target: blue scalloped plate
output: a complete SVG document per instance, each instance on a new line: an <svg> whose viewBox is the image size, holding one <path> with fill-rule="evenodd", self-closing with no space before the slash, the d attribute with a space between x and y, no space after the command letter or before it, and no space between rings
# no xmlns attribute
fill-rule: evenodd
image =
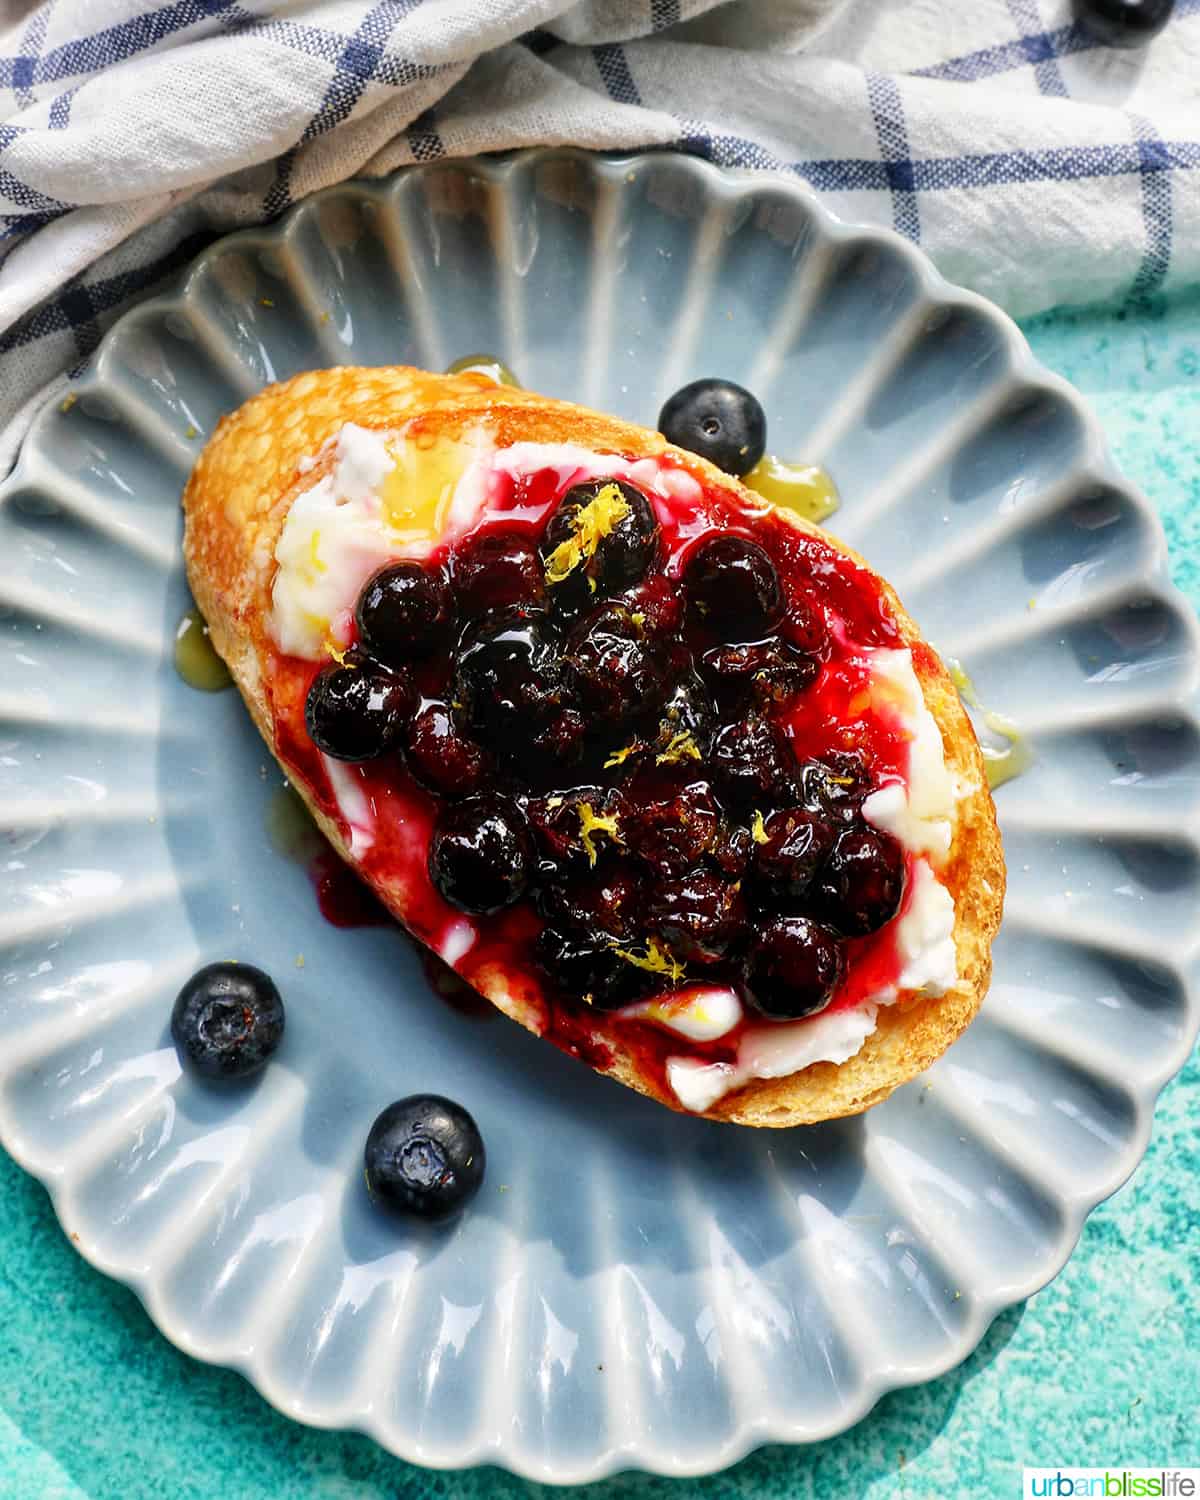
<svg viewBox="0 0 1200 1500"><path fill-rule="evenodd" d="M50 1187L62 1224L89 1260L134 1287L163 1331L186 1351L242 1370L271 1402L303 1422L361 1428L404 1457L433 1466L497 1462L539 1480L585 1480L628 1466L675 1474L710 1472L766 1440L811 1441L845 1429L887 1389L937 1375L969 1353L998 1309L1032 1293L1063 1266L1088 1211L1122 1182L1144 1153L1156 1091L1183 1063L1199 1021L1192 979L1200 882L1196 626L1164 578L1164 539L1148 507L1112 469L1094 422L1070 389L1037 366L1003 314L940 280L917 250L890 234L838 224L789 179L729 176L677 155L606 159L542 152L412 171L378 185L349 184L309 200L272 228L231 236L201 256L177 293L143 304L113 327L73 400L43 412L0 499L0 823L7 848L0 933L0 1140ZM833 527L892 579L933 642L968 665L983 700L1024 725L1036 759L999 797L1011 890L990 999L970 1031L933 1070L863 1118L782 1133L744 1131L668 1114L504 1022L466 1017L433 996L410 945L392 929L339 930L321 921L304 870L279 855L268 831L280 784L236 695L194 693L172 670L173 631L186 604L177 498L191 462L219 417L267 381L334 362L444 364L481 348L502 354L529 386L648 423L675 385L718 371L762 395L775 449L829 466L845 498ZM370 1211L357 1167L368 1124L384 1102L422 1088L467 1101L488 1138L491 1174L473 1212L442 1238L403 1231ZM176 987L201 960L249 958L278 975L291 1009L286 1046L255 1088L217 1094L181 1074L165 1028Z"/></svg>

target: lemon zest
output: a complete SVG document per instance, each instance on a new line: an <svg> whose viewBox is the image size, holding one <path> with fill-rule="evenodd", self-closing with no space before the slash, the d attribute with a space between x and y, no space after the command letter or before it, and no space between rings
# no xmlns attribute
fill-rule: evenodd
<svg viewBox="0 0 1200 1500"><path fill-rule="evenodd" d="M562 582L578 567L594 555L601 541L613 531L618 524L630 514L630 507L616 482L603 485L593 499L579 509L571 519L572 535L556 547L545 560L545 579L548 586ZM589 579L591 591L595 593L595 580Z"/></svg>
<svg viewBox="0 0 1200 1500"><path fill-rule="evenodd" d="M701 760L702 756L689 731L685 730L674 734L663 751L656 756L656 764L673 764L680 763L686 759Z"/></svg>
<svg viewBox="0 0 1200 1500"><path fill-rule="evenodd" d="M756 844L764 844L769 840L765 828L764 818L761 810L755 809L751 829L752 836Z"/></svg>
<svg viewBox="0 0 1200 1500"><path fill-rule="evenodd" d="M618 820L615 815L605 816L597 815L590 803L580 803L577 810L580 823L580 839L589 861L589 865L594 867L597 861L598 852L594 842L595 835L602 833L606 835L616 843L623 844L623 839L619 829Z"/></svg>
<svg viewBox="0 0 1200 1500"><path fill-rule="evenodd" d="M620 765L632 755L639 752L643 748L637 740L613 752L602 765L604 769L612 768Z"/></svg>
<svg viewBox="0 0 1200 1500"><path fill-rule="evenodd" d="M616 946L613 951L625 961L648 972L666 975L673 984L684 977L686 972L684 967L658 938L652 936L648 939L645 953L640 953L633 949L626 949Z"/></svg>

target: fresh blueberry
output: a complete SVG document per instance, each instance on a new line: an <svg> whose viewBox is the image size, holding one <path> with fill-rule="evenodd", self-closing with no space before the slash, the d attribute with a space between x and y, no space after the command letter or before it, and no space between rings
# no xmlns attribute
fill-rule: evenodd
<svg viewBox="0 0 1200 1500"><path fill-rule="evenodd" d="M766 550L754 541L735 535L721 534L701 540L688 554L683 573L683 586L691 605L705 623L727 640L752 640L775 627L784 611L784 595L778 572Z"/></svg>
<svg viewBox="0 0 1200 1500"><path fill-rule="evenodd" d="M318 749L336 759L355 762L379 758L397 745L416 699L407 676L368 666L330 665L318 673L310 687L305 704L305 720L308 734Z"/></svg>
<svg viewBox="0 0 1200 1500"><path fill-rule="evenodd" d="M706 458L725 472L739 477L749 472L763 456L766 444L766 421L762 406L749 391L732 382L710 378L695 381L675 392L663 406L658 419L658 430L672 444Z"/></svg>
<svg viewBox="0 0 1200 1500"><path fill-rule="evenodd" d="M369 1133L363 1155L367 1187L374 1200L394 1211L431 1221L443 1220L461 1211L480 1188L486 1169L486 1153L482 1137L472 1116L458 1104L440 1095L414 1095L392 1104L377 1117Z"/></svg>
<svg viewBox="0 0 1200 1500"><path fill-rule="evenodd" d="M868 828L851 827L840 834L816 882L815 889L815 906L822 919L836 931L847 936L863 936L877 931L896 915L903 895L905 880L903 852L897 841L887 834Z"/></svg>
<svg viewBox="0 0 1200 1500"><path fill-rule="evenodd" d="M764 926L746 958L745 975L750 1001L759 1012L774 1020L798 1019L824 1010L832 999L842 974L844 956L834 934L801 915L774 918Z"/></svg>
<svg viewBox="0 0 1200 1500"><path fill-rule="evenodd" d="M414 718L408 737L407 762L415 777L425 786L439 795L450 797L464 797L479 789L487 770L488 758L484 751L464 733L452 708L443 701L429 700Z"/></svg>
<svg viewBox="0 0 1200 1500"><path fill-rule="evenodd" d="M453 556L453 583L459 609L464 618L475 619L490 610L515 605L533 605L540 602L544 594L544 570L535 543L521 532L509 530L490 530L477 533L460 544Z"/></svg>
<svg viewBox="0 0 1200 1500"><path fill-rule="evenodd" d="M450 607L446 581L441 569L427 568L414 561L401 561L383 568L370 578L360 594L356 606L356 621L361 645L372 658L388 665L400 665L427 654L445 638L449 627Z"/></svg>
<svg viewBox="0 0 1200 1500"><path fill-rule="evenodd" d="M1145 44L1161 32L1170 20L1175 7L1175 0L1074 0L1074 11L1077 22L1089 34L1104 45L1119 48L1135 48Z"/></svg>
<svg viewBox="0 0 1200 1500"><path fill-rule="evenodd" d="M277 987L266 973L252 965L217 961L197 971L181 989L174 1005L171 1023L172 1038L189 1065L199 1074L212 1079L243 1079L261 1070L280 1044L285 1026L284 1006Z"/></svg>
<svg viewBox="0 0 1200 1500"><path fill-rule="evenodd" d="M533 863L533 852L524 819L516 806L498 795L482 794L442 810L431 841L428 864L431 880L444 899L461 910L477 915L489 915L518 901L525 889Z"/></svg>

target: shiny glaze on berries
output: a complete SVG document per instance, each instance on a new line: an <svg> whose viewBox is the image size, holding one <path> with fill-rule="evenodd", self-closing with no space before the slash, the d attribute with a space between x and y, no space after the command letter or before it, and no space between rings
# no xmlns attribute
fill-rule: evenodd
<svg viewBox="0 0 1200 1500"><path fill-rule="evenodd" d="M455 594L456 559L471 535L446 546L425 561L447 571L454 645L417 663L418 718L432 703L480 748L489 766L481 788L501 800L511 820L502 838L505 888L466 896L486 914L449 902L431 876L434 829L474 799L422 783L411 753L411 725L403 751L344 768L372 810L374 838L355 855L357 868L397 892L397 909L410 929L442 952L466 980L494 989L499 975L518 1010L538 1017L544 1035L571 1054L606 1068L616 1048L664 1092L666 1058L680 1053L728 1061L736 1054L739 1032L782 1015L786 1004L854 1006L895 982L900 969L890 929L841 939L787 892L787 878L756 869L755 815L798 809L834 828L864 831L860 806L868 791L905 775L905 728L870 698L869 667L859 648L904 646L879 584L823 541L767 513L752 521L779 581L782 610L770 630L739 631L686 605L686 563L700 541L740 531L748 524L732 496L708 489L698 504L682 486L668 499L654 490L659 538L648 575L606 596L589 591L580 609L555 604L552 589L475 613L480 596ZM572 633L587 636L589 616L612 604L665 657L667 696L616 726L596 713L565 660ZM743 1028L710 1043L690 1042L621 1009L674 983L668 963L678 958L689 979L732 983L749 1005ZM543 529L575 479L568 467L491 476L486 522L474 535L502 554L544 550ZM344 803L296 712L319 669L294 658L277 657L268 689L275 705L279 754L308 783L318 807L347 827ZM815 676L792 694L769 682L717 695L701 677L703 654L721 646L749 646L777 637L767 668L797 657L816 662ZM613 831L592 824L593 866L580 836L580 790L602 793L588 801L590 819L613 820ZM820 928L835 954L797 941L793 921ZM675 807L676 829L643 815L658 801ZM788 972L802 997L786 1003L773 976ZM832 963L841 964L831 997L817 995ZM671 940L693 956L663 959ZM772 957L762 939L773 932L783 946ZM509 575L529 582L523 563Z"/></svg>
<svg viewBox="0 0 1200 1500"><path fill-rule="evenodd" d="M446 580L440 567L426 567L416 561L402 561L383 568L368 580L357 601L355 615L359 641L367 655L384 665L399 666L426 655L437 645L447 629L450 612Z"/></svg>
<svg viewBox="0 0 1200 1500"><path fill-rule="evenodd" d="M405 675L358 665L331 665L314 678L306 698L305 720L307 732L316 747L334 758L352 762L377 759L397 746L415 701L411 683Z"/></svg>
<svg viewBox="0 0 1200 1500"><path fill-rule="evenodd" d="M762 1015L775 1020L797 1019L818 1013L829 1006L844 968L843 954L834 934L804 916L781 916L766 923L747 957L745 972L749 1001Z"/></svg>

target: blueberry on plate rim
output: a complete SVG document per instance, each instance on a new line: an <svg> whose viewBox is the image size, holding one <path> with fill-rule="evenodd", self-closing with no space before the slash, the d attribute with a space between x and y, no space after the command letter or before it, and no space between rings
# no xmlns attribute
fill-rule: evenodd
<svg viewBox="0 0 1200 1500"><path fill-rule="evenodd" d="M281 1043L285 1026L284 1004L275 983L263 970L249 964L221 960L202 967L182 987L175 1002L171 1019L171 1034L182 1058L193 1071L210 1080L243 1080L261 1071Z"/></svg>
<svg viewBox="0 0 1200 1500"><path fill-rule="evenodd" d="M692 381L670 396L659 413L658 430L670 443L707 459L725 472L740 478L756 466L765 452L767 426L762 406L752 393L734 382L713 378Z"/></svg>
<svg viewBox="0 0 1200 1500"><path fill-rule="evenodd" d="M367 1188L374 1201L393 1211L433 1222L442 1221L460 1212L477 1192L486 1172L486 1150L475 1119L461 1106L440 1094L415 1094L392 1103L375 1119L364 1147L364 1169Z"/></svg>

